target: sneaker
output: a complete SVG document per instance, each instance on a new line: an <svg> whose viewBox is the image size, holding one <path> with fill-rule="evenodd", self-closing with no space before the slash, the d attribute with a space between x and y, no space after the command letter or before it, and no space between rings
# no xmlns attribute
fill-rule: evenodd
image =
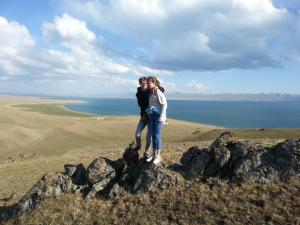
<svg viewBox="0 0 300 225"><path fill-rule="evenodd" d="M161 160L160 156L156 156L153 162L155 165L159 164Z"/></svg>
<svg viewBox="0 0 300 225"><path fill-rule="evenodd" d="M147 162L151 162L153 158L153 156L150 156L147 158L146 159Z"/></svg>

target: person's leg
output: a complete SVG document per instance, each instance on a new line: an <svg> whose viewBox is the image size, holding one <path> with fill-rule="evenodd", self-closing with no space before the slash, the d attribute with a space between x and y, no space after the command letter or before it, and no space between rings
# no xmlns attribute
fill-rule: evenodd
<svg viewBox="0 0 300 225"><path fill-rule="evenodd" d="M161 135L163 127L163 122L159 121L158 121L156 125L156 128L155 137L157 145L156 144L156 149L158 152L159 153L160 153L162 146L162 142Z"/></svg>
<svg viewBox="0 0 300 225"><path fill-rule="evenodd" d="M153 114L153 113L149 115L148 131L152 140L152 148L153 148L152 152L148 151L149 153L147 157L147 161L149 162L153 159L155 146L156 146L155 140L154 137L153 139L155 130L154 128L155 124L154 121L155 123L155 118Z"/></svg>
<svg viewBox="0 0 300 225"><path fill-rule="evenodd" d="M137 149L140 149L141 147L141 138L142 132L146 125L145 121L142 117L139 121L138 125L137 126L135 134L136 144Z"/></svg>
<svg viewBox="0 0 300 225"><path fill-rule="evenodd" d="M146 139L145 152L145 156L148 157L149 157L149 155L153 154L149 152L149 151L151 144L151 139L152 141L151 135L152 137L151 132L150 119L148 119L147 122L147 130Z"/></svg>
<svg viewBox="0 0 300 225"><path fill-rule="evenodd" d="M158 116L155 124L155 132L154 137L156 142L155 155L155 160L153 162L154 164L158 164L159 163L161 158L160 159L160 154L162 146L161 136L163 125L163 123L157 119L159 119L159 117Z"/></svg>

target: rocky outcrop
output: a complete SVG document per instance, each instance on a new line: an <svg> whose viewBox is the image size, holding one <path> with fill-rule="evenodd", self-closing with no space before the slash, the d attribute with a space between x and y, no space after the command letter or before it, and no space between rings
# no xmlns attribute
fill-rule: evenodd
<svg viewBox="0 0 300 225"><path fill-rule="evenodd" d="M36 208L39 203L51 197L57 197L67 193L81 193L86 198L97 198L114 199L127 194L141 193L159 188L162 189L172 186L172 180L170 176L166 175L166 170L163 165L154 166L151 162L147 163L144 158L139 159L138 153L135 148L128 147L125 150L123 157L114 161L104 157L100 157L93 160L86 169L81 163L77 165L69 164L64 165L65 173L48 173L43 176L19 202L11 206L1 210L0 217L0 222L10 218L21 213L30 211Z"/></svg>
<svg viewBox="0 0 300 225"><path fill-rule="evenodd" d="M188 177L201 177L205 179L209 177L215 177L235 182L253 181L256 182L266 182L274 180L285 180L293 176L298 178L300 175L300 140L287 140L272 147L264 147L258 144L247 141L238 140L231 132L225 132L210 145L208 149L200 149L196 147L193 147L183 154L181 161L183 167Z"/></svg>
<svg viewBox="0 0 300 225"><path fill-rule="evenodd" d="M115 199L125 195L141 193L170 187L178 182L176 176L172 177L168 171L171 169L162 163L158 165L146 162L144 158L140 158L137 149L130 146L124 150L123 157L116 160L112 160L104 157L99 157L93 160L86 169L81 163L77 165L69 164L64 165L65 172L61 173L48 173L43 176L19 202L13 205L0 207L0 223L21 213L30 211L37 207L38 204L46 199L60 196L66 193L80 193L85 198L94 198ZM266 182L274 180L285 180L291 177L300 177L300 140L287 140L272 147L264 147L258 144L252 142L239 139L229 132L225 132L212 143L208 148L200 149L196 146L189 149L182 155L181 160L182 165L178 172L183 172L186 178L203 178L204 180L221 179L236 182L252 181L257 182Z"/></svg>

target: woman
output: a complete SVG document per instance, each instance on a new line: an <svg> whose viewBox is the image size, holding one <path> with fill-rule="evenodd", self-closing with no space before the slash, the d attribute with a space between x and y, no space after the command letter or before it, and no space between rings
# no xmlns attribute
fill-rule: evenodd
<svg viewBox="0 0 300 225"><path fill-rule="evenodd" d="M153 163L156 164L160 163L161 159L160 153L162 145L161 136L162 129L164 124L166 123L166 119L167 101L165 96L161 90L159 88L159 82L155 77L151 76L147 78L148 89L149 88L150 89L149 102L149 107L146 111L149 116L150 120L150 125L148 129L150 129L152 140L153 156L148 157L147 160L149 162L153 160Z"/></svg>

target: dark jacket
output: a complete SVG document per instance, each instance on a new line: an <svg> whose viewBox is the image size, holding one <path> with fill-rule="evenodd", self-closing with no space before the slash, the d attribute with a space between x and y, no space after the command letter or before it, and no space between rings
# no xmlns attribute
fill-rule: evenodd
<svg viewBox="0 0 300 225"><path fill-rule="evenodd" d="M141 117L145 115L145 112L146 110L149 106L149 100L150 90L148 90L142 91L141 87L139 87L138 86L136 95L138 104L140 108L140 115ZM166 90L163 87L159 86L159 89L163 92Z"/></svg>

